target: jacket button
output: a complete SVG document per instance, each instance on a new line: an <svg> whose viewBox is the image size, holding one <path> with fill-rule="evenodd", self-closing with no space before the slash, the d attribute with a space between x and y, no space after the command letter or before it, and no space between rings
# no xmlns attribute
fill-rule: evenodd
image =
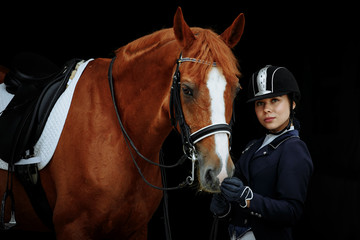
<svg viewBox="0 0 360 240"><path fill-rule="evenodd" d="M265 151L264 150L263 155L266 155L268 153Z"/></svg>

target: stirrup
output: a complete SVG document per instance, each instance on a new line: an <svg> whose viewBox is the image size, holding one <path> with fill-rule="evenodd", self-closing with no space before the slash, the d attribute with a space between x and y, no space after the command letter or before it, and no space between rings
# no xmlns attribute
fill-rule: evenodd
<svg viewBox="0 0 360 240"><path fill-rule="evenodd" d="M1 205L0 224L0 229L1 231L5 231L10 229L16 226L15 211L15 203L13 193L11 190L7 189L4 194L2 200ZM11 217L9 222L7 223L3 222L5 221L5 211L6 201L8 197L10 197L11 203Z"/></svg>

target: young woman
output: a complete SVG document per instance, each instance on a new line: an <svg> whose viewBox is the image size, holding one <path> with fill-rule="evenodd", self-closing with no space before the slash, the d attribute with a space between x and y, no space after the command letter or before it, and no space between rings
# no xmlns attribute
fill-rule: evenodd
<svg viewBox="0 0 360 240"><path fill-rule="evenodd" d="M300 98L300 92L296 80L290 71L283 67L267 66L252 75L249 86L249 102L254 104L255 112L260 124L267 130L267 134L263 138L252 141L247 145L240 158L235 164L236 168L234 177L225 179L221 185L221 193L214 195L209 209L220 218L229 217L230 221L229 228L231 239L292 239L292 227L300 219L303 209L310 177L313 170L312 160L306 145L299 137L298 123L294 116L294 110Z"/></svg>

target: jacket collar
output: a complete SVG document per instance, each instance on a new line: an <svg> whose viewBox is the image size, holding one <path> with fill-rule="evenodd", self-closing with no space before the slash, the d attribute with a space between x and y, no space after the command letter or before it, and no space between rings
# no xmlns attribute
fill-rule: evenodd
<svg viewBox="0 0 360 240"><path fill-rule="evenodd" d="M287 132L280 136L275 139L270 143L268 145L272 147L274 149L278 148L281 144L290 138L297 137L299 137L299 133L298 130L294 130Z"/></svg>
<svg viewBox="0 0 360 240"><path fill-rule="evenodd" d="M289 139L295 137L299 137L299 135L298 130L294 130L287 132L282 135L281 135L275 139L271 142L260 149L259 148L264 140L264 138L263 138L259 140L260 144L255 151L255 153L253 157L251 158L253 159L262 155L267 155L271 152L276 149L283 143Z"/></svg>

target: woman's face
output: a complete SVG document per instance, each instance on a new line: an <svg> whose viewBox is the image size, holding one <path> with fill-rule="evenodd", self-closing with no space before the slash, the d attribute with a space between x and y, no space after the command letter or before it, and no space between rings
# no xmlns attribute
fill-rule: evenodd
<svg viewBox="0 0 360 240"><path fill-rule="evenodd" d="M284 129L288 125L290 112L290 103L289 99L287 95L283 95L281 96L273 97L255 101L255 112L259 121L261 125L267 129L272 133L278 132ZM293 108L296 106L294 102Z"/></svg>

